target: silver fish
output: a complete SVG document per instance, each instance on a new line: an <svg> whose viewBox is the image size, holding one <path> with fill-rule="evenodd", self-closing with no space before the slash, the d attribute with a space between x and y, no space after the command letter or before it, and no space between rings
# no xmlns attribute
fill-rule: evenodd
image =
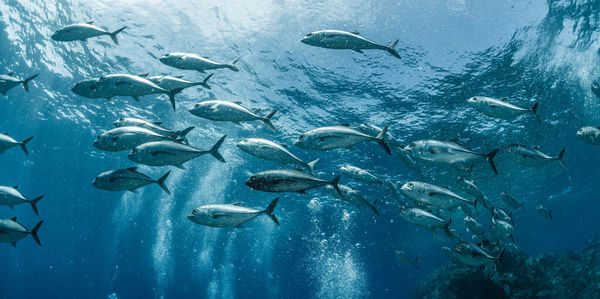
<svg viewBox="0 0 600 299"><path fill-rule="evenodd" d="M473 180L467 179L463 177L459 177L457 180L457 184L461 190L475 197L479 201L481 201L486 209L491 209L491 205L486 197L481 190L475 183Z"/></svg>
<svg viewBox="0 0 600 299"><path fill-rule="evenodd" d="M14 187L6 186L0 186L0 205L8 206L12 209L16 205L27 203L30 204L35 214L39 215L37 207L37 203L44 197L40 196L34 199L30 200L26 198L17 190L18 186L12 186Z"/></svg>
<svg viewBox="0 0 600 299"><path fill-rule="evenodd" d="M579 129L576 135L579 139L587 143L594 145L600 145L600 127L598 127L587 126Z"/></svg>
<svg viewBox="0 0 600 299"><path fill-rule="evenodd" d="M120 169L107 171L100 174L95 178L92 184L97 188L110 191L123 191L125 190L133 192L137 189L153 183L155 183L165 192L170 195L171 193L164 183L171 171L167 171L164 175L157 180L155 180L142 173L137 170L137 166L125 169Z"/></svg>
<svg viewBox="0 0 600 299"><path fill-rule="evenodd" d="M398 39L388 46L381 45L371 41L359 35L359 32L349 32L338 30L322 30L309 33L301 40L302 43L313 46L331 49L349 49L363 54L362 50L371 49L379 49L387 51L396 58L401 58L394 48L398 44Z"/></svg>
<svg viewBox="0 0 600 299"><path fill-rule="evenodd" d="M492 224L490 229L491 235L495 238L493 239L501 240L509 236L514 242L513 233L514 235L514 225L505 220L501 219L496 219L495 214L495 208L492 208Z"/></svg>
<svg viewBox="0 0 600 299"><path fill-rule="evenodd" d="M460 242L456 244L452 250L452 255L459 261L465 264L478 267L501 260L504 253L504 249L498 256L493 256L488 252L477 245L469 242Z"/></svg>
<svg viewBox="0 0 600 299"><path fill-rule="evenodd" d="M164 136L168 136L174 139L183 138L192 130L195 128L195 125L179 131L173 131L169 129L165 128L161 126L162 122L152 122L141 119L135 118L121 118L113 123L115 127L119 127L134 126L144 128L152 131L156 133Z"/></svg>
<svg viewBox="0 0 600 299"><path fill-rule="evenodd" d="M29 87L28 83L33 79L37 77L40 74L35 74L25 79L20 79L13 76L15 72L11 72L5 75L0 75L0 93L4 96L6 96L7 92L11 89L20 84L22 84L24 88L27 92L29 91Z"/></svg>
<svg viewBox="0 0 600 299"><path fill-rule="evenodd" d="M358 144L370 141L376 141L388 154L392 154L384 138L387 131L387 126L383 129L381 133L375 137L350 128L346 125L342 125L338 126L322 127L314 129L300 135L294 144L299 147L304 149L319 150L327 150L339 148L348 148Z"/></svg>
<svg viewBox="0 0 600 299"><path fill-rule="evenodd" d="M430 230L443 229L448 236L452 237L449 227L452 221L451 218L447 221L427 211L417 208L411 208L404 206L398 212L400 216L409 222L415 225L423 227Z"/></svg>
<svg viewBox="0 0 600 299"><path fill-rule="evenodd" d="M162 56L158 59L164 64L178 69L185 70L194 70L200 72L217 69L223 68L227 68L234 71L239 71L237 67L234 64L241 58L239 58L228 64L215 62L208 59L209 58L202 57L196 54L188 53L170 53Z"/></svg>
<svg viewBox="0 0 600 299"><path fill-rule="evenodd" d="M482 225L476 221L473 217L469 216L465 216L463 220L467 229L473 234L478 235L483 235L484 233L484 229Z"/></svg>
<svg viewBox="0 0 600 299"><path fill-rule="evenodd" d="M41 246L41 243L37 233L39 229L43 222L43 220L39 222L31 231L27 230L24 226L17 222L17 217L13 217L12 219L0 219L0 242L9 243L14 247L16 247L17 242L25 237L30 234L34 239L39 246Z"/></svg>
<svg viewBox="0 0 600 299"><path fill-rule="evenodd" d="M196 208L186 217L192 222L203 225L213 227L228 227L241 228L243 224L251 220L260 215L264 214L268 216L279 226L279 222L273 212L279 198L278 196L269 204L267 208L263 210L259 210L240 206L242 203L224 204L216 204L204 205Z"/></svg>
<svg viewBox="0 0 600 299"><path fill-rule="evenodd" d="M424 182L411 181L404 184L401 188L400 192L406 197L415 201L445 209L448 209L469 204L476 206L477 200L471 201L460 196L446 188L444 188Z"/></svg>
<svg viewBox="0 0 600 299"><path fill-rule="evenodd" d="M226 136L225 134L210 150L202 150L186 145L170 141L160 141L145 143L135 148L129 153L128 158L134 162L151 166L161 166L172 165L182 169L185 169L182 164L192 159L202 155L209 154L221 162L225 163L225 159L223 157L218 151Z"/></svg>
<svg viewBox="0 0 600 299"><path fill-rule="evenodd" d="M339 195L333 186L329 185L326 185L326 189L335 197L360 207L361 205L365 205L371 208L376 215L379 216L379 214L375 207L377 200L375 200L371 203L369 202L360 195L358 191L351 188L345 185L339 184L338 186L342 193L342 196Z"/></svg>
<svg viewBox="0 0 600 299"><path fill-rule="evenodd" d="M86 23L80 23L68 25L56 31L51 37L54 41L73 41L77 40L86 41L88 38L105 35L108 35L116 45L120 45L116 36L125 29L128 28L125 26L113 32L112 33L97 26L93 25L93 22L88 22Z"/></svg>
<svg viewBox="0 0 600 299"><path fill-rule="evenodd" d="M196 116L216 121L227 121L236 123L241 122L259 120L263 122L270 130L277 131L271 122L272 117L278 110L274 110L263 118L254 112L242 106L238 103L218 100L211 100L195 104L193 108L189 110L190 113Z"/></svg>
<svg viewBox="0 0 600 299"><path fill-rule="evenodd" d="M415 259L410 259L406 253L402 250L396 250L395 252L395 256L397 260L407 265L411 265L415 267L418 270L420 270L420 268L417 263L418 261L418 257L413 258Z"/></svg>
<svg viewBox="0 0 600 299"><path fill-rule="evenodd" d="M182 79L180 76L152 76L146 78L162 88L168 90L183 89L195 86L201 86L207 89L211 89L211 86L206 82L215 74L209 74L203 81L195 82L190 81Z"/></svg>
<svg viewBox="0 0 600 299"><path fill-rule="evenodd" d="M501 196L504 202L513 208L516 209L523 207L524 204L522 202L520 203L511 195L505 192L503 192L502 191Z"/></svg>
<svg viewBox="0 0 600 299"><path fill-rule="evenodd" d="M541 120L537 114L538 103L536 103L529 109L519 107L510 103L506 102L507 98L505 97L498 99L480 96L476 96L468 99L467 102L473 107L480 112L490 117L508 119L516 117L523 114L531 112L535 117L541 124Z"/></svg>
<svg viewBox="0 0 600 299"><path fill-rule="evenodd" d="M93 143L95 147L101 150L114 152L121 151L130 150L138 146L148 142L169 140L170 141L175 141L172 137L159 134L151 130L142 127L132 126L128 126L124 127L120 127L114 128L99 135Z"/></svg>
<svg viewBox="0 0 600 299"><path fill-rule="evenodd" d="M339 195L343 197L343 195L338 185L341 175L336 176L332 181L327 181L303 172L299 169L283 169L281 170L270 170L264 171L254 174L246 181L246 185L253 189L268 192L292 192L303 193L307 190L327 185L332 185Z"/></svg>
<svg viewBox="0 0 600 299"><path fill-rule="evenodd" d="M286 148L279 144L269 140L258 138L243 138L237 145L242 151L260 158L285 164L299 164L308 168L313 175L314 173L314 166L320 159L316 159L311 162L305 162L293 154Z"/></svg>
<svg viewBox="0 0 600 299"><path fill-rule="evenodd" d="M552 213L552 211L548 208L542 205L538 205L537 207L536 205L536 210L539 214L548 218L551 220L553 220Z"/></svg>
<svg viewBox="0 0 600 299"><path fill-rule="evenodd" d="M538 146L527 146L516 144L511 144L506 146L504 150L508 157L514 161L520 164L527 166L539 167L547 164L553 161L558 161L561 166L566 170L568 170L568 168L562 160L565 152L566 147L562 149L560 153L556 156L552 157L540 151Z"/></svg>
<svg viewBox="0 0 600 299"><path fill-rule="evenodd" d="M421 140L410 143L405 149L411 151L412 157L428 161L447 164L473 164L473 163L484 159L488 161L496 174L498 173L495 165L493 161L494 156L498 153L498 149L493 150L487 154L476 152L456 143L456 140L445 141L433 140Z"/></svg>
<svg viewBox="0 0 600 299"><path fill-rule="evenodd" d="M3 133L0 133L0 154L1 154L8 149L9 149L18 145L19 145L25 154L28 155L28 151L26 147L26 144L34 138L34 136L32 136L20 142L16 141L16 140L9 136L7 132Z"/></svg>
<svg viewBox="0 0 600 299"><path fill-rule="evenodd" d="M365 170L351 165L344 165L340 167L340 169L341 173L355 180L369 183L374 184L383 184L383 181L377 178L377 177Z"/></svg>

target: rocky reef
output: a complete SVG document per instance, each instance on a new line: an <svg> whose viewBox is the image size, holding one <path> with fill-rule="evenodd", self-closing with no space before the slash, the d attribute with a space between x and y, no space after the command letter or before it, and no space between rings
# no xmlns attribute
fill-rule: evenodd
<svg viewBox="0 0 600 299"><path fill-rule="evenodd" d="M544 254L534 257L529 257L519 250L511 249L506 251L500 263L483 268L469 266L453 261L436 272L418 285L411 295L415 298L532 298L600 298L600 233L591 238L582 251L569 251L564 254Z"/></svg>

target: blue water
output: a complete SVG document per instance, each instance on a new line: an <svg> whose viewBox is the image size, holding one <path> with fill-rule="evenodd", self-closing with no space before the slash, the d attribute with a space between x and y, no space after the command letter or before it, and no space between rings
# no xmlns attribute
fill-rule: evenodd
<svg viewBox="0 0 600 299"><path fill-rule="evenodd" d="M16 216L29 229L42 218L41 248L28 236L15 247L0 243L1 263L0 298L261 298L362 298L404 298L427 275L450 261L440 247L453 245L453 241L407 223L397 215L399 206L384 188L352 183L368 200L379 199L379 218L369 210L333 200L324 190L316 189L305 195L284 193L275 212L282 225L277 228L268 217L259 217L242 229L216 229L199 226L186 219L187 213L201 204L243 201L248 207L265 208L275 195L251 190L243 184L251 173L282 166L244 154L234 144L242 138L258 136L291 145L297 135L315 127L342 123L388 125L392 134L404 143L424 138L443 139L460 138L461 142L482 151L515 143L537 145L553 156L566 146L567 173L556 162L538 169L519 166L501 153L495 158L500 174L495 176L485 163L474 168L476 181L492 201L499 203L501 191L507 191L525 202L525 208L515 212L515 242L529 255L578 249L598 229L600 165L598 149L575 138L578 127L600 125L600 100L590 91L590 83L600 76L599 38L600 4L596 1L375 1L363 3L352 1L130 1L3 0L0 4L0 73L14 72L22 78L40 72L27 93L18 85L0 103L0 130L20 140L34 134L27 157L17 147L0 155L0 185L17 185L26 197L46 196L38 205L40 216L35 216L28 206L0 207L0 219ZM120 117L139 117L163 122L167 128L197 127L189 135L189 144L208 149L223 133L228 135L222 151L227 164L206 156L187 162L185 171L169 167L139 168L157 178L170 168L174 169L166 183L174 194L168 197L154 184L135 193L105 192L90 185L100 171L135 166L124 153L101 152L91 145L94 139ZM146 96L139 102L121 96L110 102L76 96L70 90L76 81L111 73L184 75L187 79L202 80L202 73L176 70L160 63L157 58L169 52L192 52L226 63L240 57L239 72L218 69L211 81L212 89L191 88L176 97L179 109L173 113L165 96ZM423 180L443 185L455 182L447 170L426 169L421 175L370 142L348 149L319 152L291 148L304 160L321 159L316 168L322 178L330 178L347 162L394 181ZM273 121L279 132L273 133L257 122L240 125L212 122L192 116L186 109L207 98L240 101L251 108L280 109ZM385 45L399 38L398 49L400 60L383 51L356 52L312 47L299 42L306 33L324 28L358 31L364 36ZM507 121L488 118L468 107L465 100L473 95L507 96L526 107L539 100L540 127L530 115ZM127 25L117 47L106 37L93 38L86 42L58 43L49 38L59 27L87 20L112 31ZM394 251L400 248L420 260L421 271L395 261ZM553 210L554 222L535 213L536 204L543 204Z"/></svg>

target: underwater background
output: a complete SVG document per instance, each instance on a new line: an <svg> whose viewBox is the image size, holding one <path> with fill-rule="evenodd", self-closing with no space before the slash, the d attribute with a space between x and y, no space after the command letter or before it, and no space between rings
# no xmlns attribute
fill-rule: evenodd
<svg viewBox="0 0 600 299"><path fill-rule="evenodd" d="M540 168L527 168L513 162L501 152L495 160L499 172L496 176L486 163L476 165L472 175L489 199L500 204L500 192L509 192L525 203L523 208L515 211L515 243L527 256L581 250L599 229L600 149L578 140L575 134L581 126L600 126L600 100L589 87L600 75L600 1L591 1L233 1L67 1L4 0L0 2L0 72L25 77L39 72L28 93L19 85L0 100L0 130L19 140L32 136L27 157L17 148L0 155L0 185L16 185L27 198L45 195L38 205L39 217L27 206L0 207L0 218L16 217L29 229L42 219L40 248L29 236L14 247L0 243L1 263L0 298L307 298L406 298L430 275L451 261L441 249L456 242L412 225L398 216L399 203L382 186L341 182L353 186L369 201L377 200L381 216L335 199L321 187L305 195L292 193L274 194L251 190L244 183L251 173L283 166L245 154L234 145L242 138L262 137L290 145L300 133L321 126L348 123L355 127L362 123L389 127L389 132L405 144L417 139L459 139L465 144L482 151L515 143L538 146L553 156L566 146L567 173L556 162ZM174 130L197 126L188 136L190 144L207 149L224 133L228 136L221 150L227 164L205 156L186 163L187 171L169 167L139 167L155 179L171 168L166 184L174 194L168 196L154 184L133 192L107 192L93 187L91 181L102 171L135 166L124 153L101 152L91 144L120 117L136 117L157 121ZM178 110L173 112L166 96L144 96L139 103L125 96L107 100L83 98L70 92L75 82L112 73L184 75L187 80L203 80L204 74L174 69L160 63L157 58L169 52L192 52L226 63L240 57L239 72L216 70L209 83L213 89L189 88L177 96ZM321 178L332 179L343 164L351 164L393 181L422 180L444 186L457 180L453 169L431 168L416 172L395 156L388 156L372 142L352 148L321 152L289 148L307 162L320 157L316 169ZM277 195L282 195L275 212L282 226L260 216L240 229L217 229L193 224L185 216L199 204L241 202L247 206L262 209ZM209 99L241 101L246 107L279 110L272 120L278 131L273 133L257 122L240 125L198 119L187 111L195 103ZM387 45L398 38L399 60L383 51L327 50L300 43L306 33L323 29L355 30L371 40ZM526 108L538 101L541 126L529 115L508 121L489 118L468 107L465 100L476 95L507 98ZM54 31L66 25L89 21L110 31L126 26L116 47L107 36L83 42L61 43L49 39ZM398 262L394 254L398 248L419 260L420 270ZM541 203L552 210L553 221L539 215L534 208ZM489 226L489 214L480 208L482 222ZM468 236L458 220L455 229Z"/></svg>

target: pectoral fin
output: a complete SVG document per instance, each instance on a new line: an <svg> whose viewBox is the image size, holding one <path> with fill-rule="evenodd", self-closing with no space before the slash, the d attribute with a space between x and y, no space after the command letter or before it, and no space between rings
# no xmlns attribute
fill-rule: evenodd
<svg viewBox="0 0 600 299"><path fill-rule="evenodd" d="M214 219L218 219L219 217L228 216L227 214L223 213L215 213L217 214L213 214L212 216Z"/></svg>

